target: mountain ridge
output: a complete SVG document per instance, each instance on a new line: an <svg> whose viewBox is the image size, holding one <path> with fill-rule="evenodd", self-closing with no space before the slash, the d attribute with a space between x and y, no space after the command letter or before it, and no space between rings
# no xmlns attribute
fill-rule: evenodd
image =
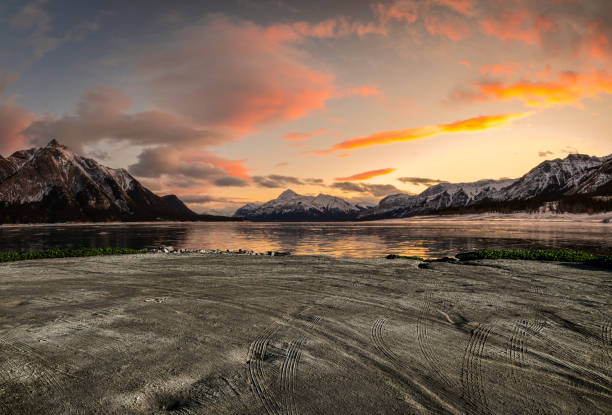
<svg viewBox="0 0 612 415"><path fill-rule="evenodd" d="M534 211L544 207L549 210L576 212L589 212L612 211L612 201L606 197L612 195L612 155L600 157L577 154L571 154L566 157L543 161L519 178L513 179L492 180L488 179L458 183L443 182L427 188L418 195L400 194L389 195L380 200L377 206L367 208L349 203L340 198L328 195L302 196L288 189L276 199L263 203L249 203L238 209L233 216L259 221L368 220L409 217L424 214L472 213L495 211L499 212ZM323 196L333 198L336 210L330 207L328 211L314 202ZM340 215L341 206L351 206ZM314 207L307 203L315 203Z"/></svg>
<svg viewBox="0 0 612 415"><path fill-rule="evenodd" d="M338 221L355 219L364 208L346 201L341 198L324 194L319 194L316 196L306 196L300 195L289 189L280 194L277 198L264 203L249 203L241 207L234 213L234 217L255 221Z"/></svg>
<svg viewBox="0 0 612 415"><path fill-rule="evenodd" d="M174 195L160 197L147 189L124 169L115 169L104 166L92 159L77 155L53 139L44 147L17 151L7 158L0 157L0 223L38 223L84 221L100 221L201 220L230 219L208 215L200 215L190 210Z"/></svg>

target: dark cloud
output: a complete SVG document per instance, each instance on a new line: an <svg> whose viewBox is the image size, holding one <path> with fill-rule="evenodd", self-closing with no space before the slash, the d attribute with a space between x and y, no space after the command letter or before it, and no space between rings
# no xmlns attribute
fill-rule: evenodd
<svg viewBox="0 0 612 415"><path fill-rule="evenodd" d="M343 182L338 182L330 185L331 188L335 188L340 190L344 192L354 192L359 193L370 194L374 196L386 196L391 194L406 193L392 185L386 184L373 184L365 183Z"/></svg>
<svg viewBox="0 0 612 415"><path fill-rule="evenodd" d="M539 157L543 157L552 156L554 153L551 151L539 151L538 154Z"/></svg>
<svg viewBox="0 0 612 415"><path fill-rule="evenodd" d="M248 185L248 184L244 179L236 177L228 176L214 180L214 184L217 186L222 187L243 187Z"/></svg>
<svg viewBox="0 0 612 415"><path fill-rule="evenodd" d="M222 169L209 163L204 162L186 163L180 159L180 155L177 151L167 147L159 147L157 148L148 148L142 151L138 158L138 162L128 167L129 171L135 175L142 177L154 178L158 178L163 175L180 175L186 177L199 179L210 178L216 180L226 176L226 172Z"/></svg>
<svg viewBox="0 0 612 415"><path fill-rule="evenodd" d="M235 200L224 198L215 197L210 195L184 195L179 198L185 203L199 205L211 203L215 202L219 202L227 204L241 205L246 202L242 200Z"/></svg>
<svg viewBox="0 0 612 415"><path fill-rule="evenodd" d="M3 74L0 70L0 96L4 95L5 90L9 88L12 84L16 82L19 77L17 74Z"/></svg>
<svg viewBox="0 0 612 415"><path fill-rule="evenodd" d="M166 180L166 185L171 187L192 188L208 184L220 187L228 187L232 186L241 187L248 185L245 179L229 175L227 169L214 163L224 164L229 162L213 157L213 163L203 159L185 160L181 152L168 146L144 149L138 157L138 161L134 164L129 166L128 170L136 176L143 178L159 178L163 176Z"/></svg>
<svg viewBox="0 0 612 415"><path fill-rule="evenodd" d="M397 179L403 183L406 183L414 185L421 185L430 186L444 182L443 180L426 178L418 177L401 177Z"/></svg>
<svg viewBox="0 0 612 415"><path fill-rule="evenodd" d="M118 142L128 142L133 145L170 144L177 147L216 145L229 140L228 137L200 128L184 117L166 112L155 110L132 113L127 113L133 101L116 88L99 88L85 92L82 96L75 113L58 118L49 117L35 121L25 129L24 134L32 143L39 145L47 144L49 137L55 137L75 151L82 152L84 144L96 143L102 140L110 140Z"/></svg>
<svg viewBox="0 0 612 415"><path fill-rule="evenodd" d="M274 175L269 175L267 176L253 176L252 179L255 184L261 187L272 188L281 188L293 185L316 185L323 186L324 184L322 179L312 178L308 178L302 179L290 176Z"/></svg>
<svg viewBox="0 0 612 415"><path fill-rule="evenodd" d="M32 48L34 55L38 58L56 49L61 45L68 42L80 42L90 34L99 30L100 26L98 17L80 22L66 31L61 35L56 35L52 23L54 18L43 8L47 0L33 0L28 3L18 10L16 14L11 17L9 23L12 28L26 34L25 41Z"/></svg>

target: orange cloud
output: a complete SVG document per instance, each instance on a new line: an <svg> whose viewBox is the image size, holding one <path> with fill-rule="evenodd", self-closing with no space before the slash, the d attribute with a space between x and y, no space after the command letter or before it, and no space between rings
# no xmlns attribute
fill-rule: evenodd
<svg viewBox="0 0 612 415"><path fill-rule="evenodd" d="M533 17L528 11L525 10L514 13L505 13L496 17L492 16L484 18L481 22L481 27L484 33L495 36L504 41L513 40L518 40L530 45L537 45L541 44L541 38L542 34L551 30L553 26L552 21L543 16L537 16Z"/></svg>
<svg viewBox="0 0 612 415"><path fill-rule="evenodd" d="M584 41L583 52L588 56L598 59L611 58L612 56L612 51L609 39L603 31L599 22L596 22L589 25L588 30L588 35Z"/></svg>
<svg viewBox="0 0 612 415"><path fill-rule="evenodd" d="M328 131L325 129L320 129L316 131L311 133L302 133L294 132L286 134L283 138L286 140L291 141L299 141L306 140L313 137L326 133Z"/></svg>
<svg viewBox="0 0 612 415"><path fill-rule="evenodd" d="M247 159L239 160L232 160L224 159L209 153L191 153L189 154L181 154L180 159L187 163L209 163L214 166L222 169L230 176L245 179L249 178L249 170L242 165Z"/></svg>
<svg viewBox="0 0 612 415"><path fill-rule="evenodd" d="M523 81L508 84L500 83L485 83L478 85L478 93L464 96L469 99L476 100L498 100L502 101L519 100L531 107L543 107L555 105L580 103L582 99L593 97L603 94L612 94L612 75L602 71L596 71L590 74L571 72L563 72L558 75L558 80L554 82L544 81L537 82Z"/></svg>
<svg viewBox="0 0 612 415"><path fill-rule="evenodd" d="M464 61L460 61L459 63L467 67L467 68L471 68L471 63L469 61L465 60Z"/></svg>
<svg viewBox="0 0 612 415"><path fill-rule="evenodd" d="M448 133L455 133L481 131L506 125L515 120L531 115L533 113L511 113L507 114L481 116L446 124L442 124L431 126L419 127L401 130L387 131L380 132L372 135L350 139L337 144L327 150L318 150L315 154L328 154L332 152L392 143L410 141Z"/></svg>
<svg viewBox="0 0 612 415"><path fill-rule="evenodd" d="M480 69L481 74L485 75L489 74L495 76L500 75L508 77L515 75L518 71L521 65L517 62L510 62L503 64L489 64L481 66Z"/></svg>
<svg viewBox="0 0 612 415"><path fill-rule="evenodd" d="M387 175L397 170L393 168L385 168L381 169L363 172L346 177L336 178L333 180L340 181L356 181L367 180L378 176Z"/></svg>

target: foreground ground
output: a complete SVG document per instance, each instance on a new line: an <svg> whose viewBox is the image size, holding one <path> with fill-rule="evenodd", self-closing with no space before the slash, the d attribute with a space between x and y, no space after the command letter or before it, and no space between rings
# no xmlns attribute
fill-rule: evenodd
<svg viewBox="0 0 612 415"><path fill-rule="evenodd" d="M425 263L407 260L337 259L318 257L261 257L230 255L147 255L42 260L0 264L0 414L115 413L119 414L166 413L308 414L439 413L510 414L514 413L581 414L611 413L612 405L612 272L577 265L515 261L475 261L467 264Z"/></svg>

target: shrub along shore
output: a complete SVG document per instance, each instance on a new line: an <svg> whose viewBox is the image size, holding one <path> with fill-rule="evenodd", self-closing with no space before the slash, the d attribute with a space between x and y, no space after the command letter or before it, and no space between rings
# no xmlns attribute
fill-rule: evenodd
<svg viewBox="0 0 612 415"><path fill-rule="evenodd" d="M36 252L0 252L0 262L7 262L38 259L58 258L79 257L99 256L114 255L137 254L147 253L147 250L139 250L124 248L80 248L76 249L52 249Z"/></svg>
<svg viewBox="0 0 612 415"><path fill-rule="evenodd" d="M600 256L587 252L568 249L485 249L460 253L453 257L447 257L435 259L425 259L421 257L392 254L387 255L386 259L406 259L427 262L453 262L488 259L501 259L524 260L569 262L608 268L612 268L612 256ZM170 247L162 247L157 249L141 250L125 248L89 248L67 249L53 249L36 252L0 252L0 262L8 262L26 260L57 258L100 256L153 253L176 254L231 254L277 256L288 256L290 252L283 252L269 251L260 253L241 249L233 251L229 250L177 249Z"/></svg>

